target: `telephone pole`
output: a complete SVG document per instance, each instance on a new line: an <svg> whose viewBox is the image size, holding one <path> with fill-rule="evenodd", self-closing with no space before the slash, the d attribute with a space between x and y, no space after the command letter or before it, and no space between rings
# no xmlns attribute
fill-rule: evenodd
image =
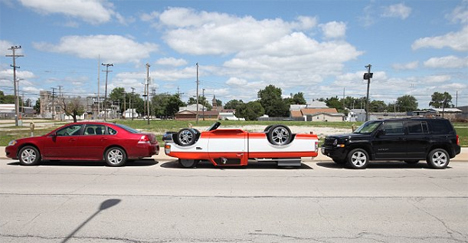
<svg viewBox="0 0 468 243"><path fill-rule="evenodd" d="M104 114L104 119L106 122L107 114L107 91L108 77L108 73L111 72L112 72L112 70L108 70L109 68L109 66L113 66L113 64L106 64L102 63L101 65L106 67L106 70L102 72L106 72L106 76L105 89L105 93L104 104L103 108L105 113Z"/></svg>
<svg viewBox="0 0 468 243"><path fill-rule="evenodd" d="M149 86L150 80L149 71L150 65L148 63L146 64L147 72L146 86L145 89L146 93L147 113L147 123L149 126L150 122L150 115L149 98Z"/></svg>
<svg viewBox="0 0 468 243"><path fill-rule="evenodd" d="M197 77L196 84L196 103L197 101L196 108L196 124L198 124L199 116L198 111L199 113L199 92L198 94L199 87L198 70L199 66L197 62L196 64L196 73Z"/></svg>
<svg viewBox="0 0 468 243"><path fill-rule="evenodd" d="M205 121L205 107L204 104L202 110L203 108L203 121ZM202 94L203 100L207 100L205 98L205 93L204 95L205 89L202 89Z"/></svg>
<svg viewBox="0 0 468 243"><path fill-rule="evenodd" d="M6 57L12 57L13 59L13 64L9 66L13 67L13 78L14 88L15 108L15 126L18 126L19 124L18 117L19 119L19 99L17 87L16 69L21 67L17 66L16 65L16 61L15 61L17 57L22 57L25 55L18 55L14 52L18 49L21 49L21 46L10 46L12 47L7 50L11 50L12 51L12 55L6 55Z"/></svg>

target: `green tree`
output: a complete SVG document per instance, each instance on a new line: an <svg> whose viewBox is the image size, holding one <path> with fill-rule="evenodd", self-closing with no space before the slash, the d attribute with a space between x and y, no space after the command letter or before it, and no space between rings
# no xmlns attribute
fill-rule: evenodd
<svg viewBox="0 0 468 243"><path fill-rule="evenodd" d="M337 96L325 99L325 101L326 105L330 108L334 108L341 112L342 110L343 112L343 105L342 101L339 100Z"/></svg>
<svg viewBox="0 0 468 243"><path fill-rule="evenodd" d="M199 104L204 106L206 107L208 111L212 109L212 105L207 101L206 97L200 96L199 95L199 100L198 102ZM195 97L190 97L187 103L189 105L197 104L197 101Z"/></svg>
<svg viewBox="0 0 468 243"><path fill-rule="evenodd" d="M115 103L121 104L120 105L120 112L124 112L124 109L128 108L128 97L125 101L126 96L124 87L115 87L111 92L108 99ZM127 107L124 107L125 106Z"/></svg>
<svg viewBox="0 0 468 243"><path fill-rule="evenodd" d="M167 102L166 109L165 109L168 116L174 117L177 112L178 112L180 107L183 106L185 106L185 103L181 101L181 100L178 94L177 94L170 96Z"/></svg>
<svg viewBox="0 0 468 243"><path fill-rule="evenodd" d="M41 101L39 97L36 101L34 108L34 109L36 112L36 114L40 114L40 109Z"/></svg>
<svg viewBox="0 0 468 243"><path fill-rule="evenodd" d="M430 102L429 101L429 105L435 108L452 107L454 106L451 104L452 100L452 96L447 92L442 93L436 92L434 92L431 97L432 98Z"/></svg>
<svg viewBox="0 0 468 243"><path fill-rule="evenodd" d="M398 106L398 110L404 112L410 111L414 111L418 109L418 103L415 97L410 95L403 95L405 96L398 97L396 102L396 106ZM387 108L391 109L391 106Z"/></svg>
<svg viewBox="0 0 468 243"><path fill-rule="evenodd" d="M241 100L238 100L234 99L229 101L225 104L224 109L238 109L236 108L240 105L242 105L245 103Z"/></svg>
<svg viewBox="0 0 468 243"><path fill-rule="evenodd" d="M383 112L387 110L387 106L385 102L380 100L374 100L370 102L370 106L369 110L372 112Z"/></svg>
<svg viewBox="0 0 468 243"><path fill-rule="evenodd" d="M264 89L258 92L259 101L263 108L266 114L271 117L285 117L289 116L289 106L282 98L282 92L281 88L277 88L273 85L269 85Z"/></svg>
<svg viewBox="0 0 468 243"><path fill-rule="evenodd" d="M237 117L244 118L249 121L258 120L256 119L266 113L263 107L260 103L259 101L252 101L245 104L240 104L236 110L236 113L235 113Z"/></svg>

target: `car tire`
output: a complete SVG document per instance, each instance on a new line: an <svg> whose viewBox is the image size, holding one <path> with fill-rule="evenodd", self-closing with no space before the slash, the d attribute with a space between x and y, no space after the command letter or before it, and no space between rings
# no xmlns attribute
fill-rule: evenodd
<svg viewBox="0 0 468 243"><path fill-rule="evenodd" d="M367 166L369 162L369 156L367 152L364 149L358 148L350 151L347 157L347 166L354 169L365 169Z"/></svg>
<svg viewBox="0 0 468 243"><path fill-rule="evenodd" d="M32 165L36 165L40 162L41 158L40 152L39 151L36 147L32 146L26 146L22 148L21 149L18 154L19 161L21 165L32 166Z"/></svg>
<svg viewBox="0 0 468 243"><path fill-rule="evenodd" d="M126 163L127 157L126 153L122 148L118 147L112 147L108 149L107 149L104 155L105 161L108 166L115 167L122 166Z"/></svg>
<svg viewBox="0 0 468 243"><path fill-rule="evenodd" d="M340 159L332 159L334 163L341 165L346 163L346 160Z"/></svg>
<svg viewBox="0 0 468 243"><path fill-rule="evenodd" d="M185 129L182 129L177 133L175 137L176 143L182 146L188 146L193 145L196 141L197 137L197 133L196 130L187 128L183 128Z"/></svg>
<svg viewBox="0 0 468 243"><path fill-rule="evenodd" d="M274 125L273 124L267 133L267 137L270 143L274 145L284 145L289 144L292 138L292 135L290 130L287 126L281 125Z"/></svg>
<svg viewBox="0 0 468 243"><path fill-rule="evenodd" d="M268 133L270 129L273 125L268 125L264 130L265 133Z"/></svg>
<svg viewBox="0 0 468 243"><path fill-rule="evenodd" d="M405 163L410 164L418 164L419 162L419 160L404 160Z"/></svg>
<svg viewBox="0 0 468 243"><path fill-rule="evenodd" d="M439 149L435 149L430 152L427 158L427 163L431 168L438 169L443 169L447 167L450 161L450 157L446 150L438 148Z"/></svg>
<svg viewBox="0 0 468 243"><path fill-rule="evenodd" d="M195 167L198 163L200 161L196 160L191 160L183 159L179 159L179 161L178 161L181 166L185 168L191 168Z"/></svg>

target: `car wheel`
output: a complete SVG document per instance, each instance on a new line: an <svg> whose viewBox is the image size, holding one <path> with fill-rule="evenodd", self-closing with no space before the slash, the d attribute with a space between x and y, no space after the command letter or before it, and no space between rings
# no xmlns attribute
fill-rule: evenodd
<svg viewBox="0 0 468 243"><path fill-rule="evenodd" d="M366 168L369 162L369 156L367 152L363 149L358 148L351 151L348 155L347 160L347 164L350 168L357 169L362 169Z"/></svg>
<svg viewBox="0 0 468 243"><path fill-rule="evenodd" d="M19 161L21 165L35 165L39 163L40 159L40 153L37 148L36 148L32 146L26 146L22 148L19 153Z"/></svg>
<svg viewBox="0 0 468 243"><path fill-rule="evenodd" d="M187 168L192 168L196 166L197 165L199 161L197 160L191 160L183 159L179 159L179 163L182 167Z"/></svg>
<svg viewBox="0 0 468 243"><path fill-rule="evenodd" d="M446 150L442 149L433 149L429 154L427 160L428 165L433 168L436 169L443 169L447 167L449 163L450 159L450 158Z"/></svg>
<svg viewBox="0 0 468 243"><path fill-rule="evenodd" d="M116 167L124 165L127 159L126 153L125 152L122 148L116 147L110 147L105 153L105 162L106 162L108 166Z"/></svg>
<svg viewBox="0 0 468 243"><path fill-rule="evenodd" d="M418 164L419 162L419 160L405 160L404 162L408 164Z"/></svg>
<svg viewBox="0 0 468 243"><path fill-rule="evenodd" d="M338 164L342 165L340 164L345 164L346 162L346 160L340 159L333 159L334 163Z"/></svg>
<svg viewBox="0 0 468 243"><path fill-rule="evenodd" d="M193 129L185 128L179 131L176 136L176 141L179 145L186 146L193 145L195 142L196 138L196 134L194 130Z"/></svg>
<svg viewBox="0 0 468 243"><path fill-rule="evenodd" d="M291 140L292 136L290 129L286 126L280 125L273 125L269 130L267 134L268 140L274 145L284 145L288 144Z"/></svg>

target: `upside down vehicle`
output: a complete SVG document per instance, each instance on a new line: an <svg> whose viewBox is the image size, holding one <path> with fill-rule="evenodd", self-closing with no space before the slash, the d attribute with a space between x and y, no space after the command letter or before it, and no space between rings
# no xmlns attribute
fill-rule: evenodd
<svg viewBox="0 0 468 243"><path fill-rule="evenodd" d="M303 157L316 157L318 154L318 139L317 135L311 134L293 134L287 126L281 125L272 125L265 128L263 132L248 132L241 129L218 129L221 123L217 122L205 131L201 132L192 128L186 128L182 129L178 132L168 132L164 134L163 139L165 142L165 153L172 157L178 158L178 161L181 166L187 168L195 167L201 161L209 161L216 166L247 166L249 162L260 162L264 161L273 162L277 162L277 166L301 166Z"/></svg>

